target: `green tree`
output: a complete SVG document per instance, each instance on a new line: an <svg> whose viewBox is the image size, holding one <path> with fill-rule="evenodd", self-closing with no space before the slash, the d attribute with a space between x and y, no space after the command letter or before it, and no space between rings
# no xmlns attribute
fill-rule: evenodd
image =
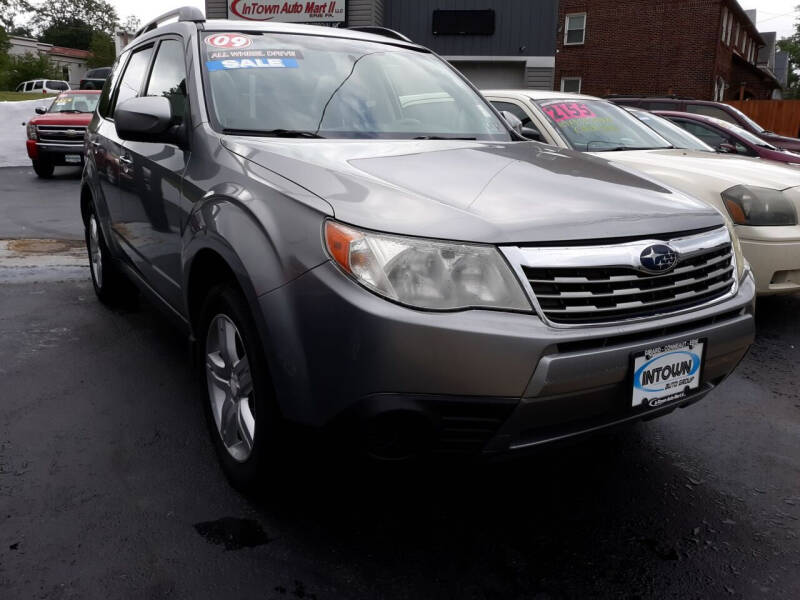
<svg viewBox="0 0 800 600"><path fill-rule="evenodd" d="M43 31L53 26L60 26L77 21L81 21L89 25L92 30L104 32L112 36L118 24L118 16L113 6L105 0L74 0L55 2L44 0L33 2L26 0L18 0L23 9L32 14L31 22L38 30Z"/></svg>
<svg viewBox="0 0 800 600"><path fill-rule="evenodd" d="M39 41L57 46L86 50L89 50L92 42L94 31L91 25L80 19L76 18L72 18L64 22L53 23L44 29L39 36Z"/></svg>
<svg viewBox="0 0 800 600"><path fill-rule="evenodd" d="M10 45L7 32L4 27L0 25L0 90L8 89L10 85L10 58L8 52Z"/></svg>
<svg viewBox="0 0 800 600"><path fill-rule="evenodd" d="M795 22L795 30L792 35L779 41L778 46L782 52L787 53L789 60L787 83L784 93L784 98L800 98L800 17ZM795 8L800 13L800 4Z"/></svg>
<svg viewBox="0 0 800 600"><path fill-rule="evenodd" d="M90 47L91 55L87 61L87 66L90 68L111 66L114 62L116 55L115 45L112 37L102 32L94 32L92 38Z"/></svg>
<svg viewBox="0 0 800 600"><path fill-rule="evenodd" d="M52 63L47 55L40 54L27 53L21 56L14 56L10 57L7 85L7 89L13 89L21 82L33 79L61 79L61 74L58 68Z"/></svg>

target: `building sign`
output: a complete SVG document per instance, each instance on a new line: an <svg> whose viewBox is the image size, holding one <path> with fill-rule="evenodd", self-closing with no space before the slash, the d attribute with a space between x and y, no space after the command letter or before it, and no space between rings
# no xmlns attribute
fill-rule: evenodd
<svg viewBox="0 0 800 600"><path fill-rule="evenodd" d="M228 0L228 18L234 20L267 21L295 22L300 23L336 23L345 21L345 0L331 0L324 2L310 2L306 1L286 2L267 0Z"/></svg>

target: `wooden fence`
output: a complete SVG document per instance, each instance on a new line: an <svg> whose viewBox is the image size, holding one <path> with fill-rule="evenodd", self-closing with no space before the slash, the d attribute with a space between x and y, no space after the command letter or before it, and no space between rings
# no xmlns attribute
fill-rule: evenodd
<svg viewBox="0 0 800 600"><path fill-rule="evenodd" d="M785 136L800 137L800 100L747 100L745 101L732 101L728 103L739 109L766 129Z"/></svg>

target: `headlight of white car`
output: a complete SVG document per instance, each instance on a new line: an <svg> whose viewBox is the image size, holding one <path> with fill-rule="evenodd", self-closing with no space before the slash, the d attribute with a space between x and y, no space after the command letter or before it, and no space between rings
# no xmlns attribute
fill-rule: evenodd
<svg viewBox="0 0 800 600"><path fill-rule="evenodd" d="M721 195L724 203L734 223L738 225L755 226L788 226L797 225L798 221L797 213L793 202L780 190L752 186L738 185L724 191Z"/></svg>
<svg viewBox="0 0 800 600"><path fill-rule="evenodd" d="M327 220L325 227L325 239L328 250L335 262L349 275L366 288L390 300L416 308L435 310L453 310L473 308L489 308L519 311L528 311L532 309L516 277L498 250L492 246L445 242L364 231Z"/></svg>

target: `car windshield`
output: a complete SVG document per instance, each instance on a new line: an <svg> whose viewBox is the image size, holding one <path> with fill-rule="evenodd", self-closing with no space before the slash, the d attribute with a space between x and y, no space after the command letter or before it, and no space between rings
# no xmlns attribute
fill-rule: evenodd
<svg viewBox="0 0 800 600"><path fill-rule="evenodd" d="M672 145L677 148L687 149L710 152L716 152L713 148L701 140L670 121L664 118L649 112L640 110L631 110L630 113L655 131Z"/></svg>
<svg viewBox="0 0 800 600"><path fill-rule="evenodd" d="M738 126L726 121L712 117L706 117L715 125L737 135L746 141L754 145L774 150L777 150L777 148L748 131Z"/></svg>
<svg viewBox="0 0 800 600"><path fill-rule="evenodd" d="M48 110L51 113L61 113L65 112L76 113L93 113L99 99L99 94L60 94L53 102Z"/></svg>
<svg viewBox="0 0 800 600"><path fill-rule="evenodd" d="M510 132L481 97L476 93L444 62L428 53L383 44L328 37L300 35L208 32L200 42L205 58L205 76L210 93L213 114L224 131L246 135L268 135L337 138L441 139L511 140Z"/></svg>
<svg viewBox="0 0 800 600"><path fill-rule="evenodd" d="M753 129L755 131L759 133L765 133L768 131L760 125L737 108L731 105L727 105L728 109L736 113L739 117L750 125Z"/></svg>
<svg viewBox="0 0 800 600"><path fill-rule="evenodd" d="M671 144L622 108L607 101L563 98L540 100L537 103L550 122L555 126L574 150L595 152L610 151L672 148Z"/></svg>

